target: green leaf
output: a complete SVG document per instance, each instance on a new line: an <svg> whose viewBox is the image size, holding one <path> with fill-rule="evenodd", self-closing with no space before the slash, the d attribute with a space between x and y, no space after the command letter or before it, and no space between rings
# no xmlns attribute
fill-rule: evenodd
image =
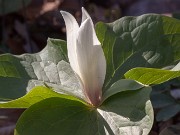
<svg viewBox="0 0 180 135"><path fill-rule="evenodd" d="M101 22L96 25L96 30L98 38L102 45L106 59L107 64L107 68L106 79L104 85L106 91L112 84L120 79L124 78L124 74L131 69L137 67L162 68L175 65L179 62L180 58L180 21L169 17L159 15L151 14L147 14L142 16L134 17L124 17L112 23L105 24Z"/></svg>
<svg viewBox="0 0 180 135"><path fill-rule="evenodd" d="M13 65L13 64L7 61L0 61L0 76L3 77L13 77L20 78L20 75L16 69Z"/></svg>
<svg viewBox="0 0 180 135"><path fill-rule="evenodd" d="M166 121L180 112L180 105L178 104L173 104L175 105L171 105L163 108L157 113L156 118L157 121Z"/></svg>
<svg viewBox="0 0 180 135"><path fill-rule="evenodd" d="M125 75L126 78L135 80L143 84L148 85L155 84L159 84L175 78L180 76L180 71L174 71L158 69L150 68L135 68L130 70L129 70Z"/></svg>
<svg viewBox="0 0 180 135"><path fill-rule="evenodd" d="M38 86L34 88L28 93L24 96L15 100L9 101L10 102L0 103L0 108L27 108L36 103L47 98L55 97L59 97L73 100L76 100L85 104L84 102L74 97L68 95L60 94L55 92L51 89L43 86Z"/></svg>
<svg viewBox="0 0 180 135"><path fill-rule="evenodd" d="M48 40L47 45L41 52L34 54L25 54L18 56L14 56L10 54L5 54L0 56L0 64L3 66L0 66L0 86L1 84L0 91L0 100L3 101L10 101L14 99L16 99L23 96L30 91L33 87L46 84L50 87L53 87L53 91L54 90L61 93L67 93L69 94L78 96L80 98L84 98L82 92L80 88L79 82L67 61L67 53L66 42L61 40L49 39Z"/></svg>
<svg viewBox="0 0 180 135"><path fill-rule="evenodd" d="M135 91L126 91L118 93L110 97L98 108L94 108L86 105L76 100L55 97L46 99L39 102L29 107L21 116L17 123L16 128L16 135L60 135L68 135L73 133L73 135L110 135L108 134L117 135L122 134L130 135L134 134L139 135L147 135L152 127L153 119L153 110L151 104L149 100L150 87L146 87Z"/></svg>
<svg viewBox="0 0 180 135"><path fill-rule="evenodd" d="M2 14L0 15L9 13L20 10L21 9L26 8L23 6L27 6L31 1L32 0L12 0L14 1L10 0L0 0L0 14Z"/></svg>
<svg viewBox="0 0 180 135"><path fill-rule="evenodd" d="M167 106L175 104L176 102L174 98L172 96L161 93L154 93L156 94L151 94L151 98L152 104L154 108L160 108L167 107Z"/></svg>
<svg viewBox="0 0 180 135"><path fill-rule="evenodd" d="M125 91L130 90L136 90L144 87L144 85L142 85L133 80L127 79L124 79L120 80L116 82L106 91L105 92L103 95L103 101L104 101L108 98L115 94Z"/></svg>
<svg viewBox="0 0 180 135"><path fill-rule="evenodd" d="M118 93L112 96L106 100L98 110L98 112L99 112L110 127L115 135L148 135L148 134L151 129L153 122L153 109L151 103L149 99L149 95L151 91L151 87L147 87L134 91L126 91Z"/></svg>
<svg viewBox="0 0 180 135"><path fill-rule="evenodd" d="M60 135L58 134L65 135L71 135L69 134L78 135L95 135L99 133L97 118L98 120L98 117L94 109L90 110L90 108L79 102L62 98L51 98L44 100L33 105L24 112L21 116L16 126L16 134L21 135ZM99 125L100 127L104 125Z"/></svg>

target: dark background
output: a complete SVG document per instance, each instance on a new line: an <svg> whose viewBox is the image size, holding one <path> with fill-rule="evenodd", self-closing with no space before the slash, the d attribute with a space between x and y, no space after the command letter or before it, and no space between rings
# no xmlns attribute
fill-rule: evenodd
<svg viewBox="0 0 180 135"><path fill-rule="evenodd" d="M94 22L95 23L99 21L108 22L112 22L124 16L135 16L144 14L149 13L156 13L178 18L180 11L180 0L30 0L26 4L25 0L0 0L0 54L7 53L17 54L28 53L33 53L37 52L41 50L45 47L48 36L52 38L66 39L66 32L65 28L64 21L59 11L64 10L69 12L73 14L80 23L81 20L81 8L82 6L86 8L91 16ZM0 109L0 135L9 135L13 134L13 130L16 122L21 113L25 110L22 109ZM165 121L154 122L154 126L150 134L151 135L157 135L164 129L169 126L176 125L180 123L180 115L176 113L176 115L169 119ZM180 90L178 85L174 86L173 82L167 85L172 89L175 88ZM16 6L19 7L15 10L11 11L12 10L11 6ZM6 6L4 1L9 2L10 7ZM180 135L179 127L172 130L177 132L177 129ZM158 111L158 109L155 109L155 115Z"/></svg>

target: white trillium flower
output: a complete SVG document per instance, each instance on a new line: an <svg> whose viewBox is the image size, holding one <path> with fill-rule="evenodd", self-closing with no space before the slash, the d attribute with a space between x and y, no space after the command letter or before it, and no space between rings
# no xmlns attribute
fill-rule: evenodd
<svg viewBox="0 0 180 135"><path fill-rule="evenodd" d="M82 21L80 27L74 17L69 13L64 11L60 11L65 21L66 28L67 34L67 42L68 56L70 64L72 68L78 77L80 81L82 90L83 90L85 96L88 103L92 104L93 106L97 106L100 104L102 96L102 89L105 77L106 71L106 62L103 50L102 49L101 44L98 39L96 35L93 23L90 16L84 8L82 8Z"/></svg>

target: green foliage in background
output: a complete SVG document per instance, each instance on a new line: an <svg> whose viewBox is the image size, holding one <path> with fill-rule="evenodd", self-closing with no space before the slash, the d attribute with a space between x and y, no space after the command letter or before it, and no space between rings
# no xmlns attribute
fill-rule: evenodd
<svg viewBox="0 0 180 135"><path fill-rule="evenodd" d="M0 13L1 15L6 14L17 11L24 8L26 6L32 1L30 0L0 0Z"/></svg>

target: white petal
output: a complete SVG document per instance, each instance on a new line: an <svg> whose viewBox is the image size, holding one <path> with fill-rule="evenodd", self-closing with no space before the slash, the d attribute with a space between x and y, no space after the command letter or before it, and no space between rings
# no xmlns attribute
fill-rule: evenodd
<svg viewBox="0 0 180 135"><path fill-rule="evenodd" d="M89 18L85 20L80 27L78 34L77 41L77 56L80 72L80 74L79 75L83 83L85 92L87 97L88 97L92 104L94 104L98 103L101 97L102 91L102 87L104 82L106 70L106 63L104 54L102 48L100 44L95 44L93 43L98 43L93 41L98 39L96 37L93 24L91 19ZM94 39L94 35L96 38L97 39Z"/></svg>
<svg viewBox="0 0 180 135"><path fill-rule="evenodd" d="M172 69L170 70L172 71L180 71L180 62Z"/></svg>
<svg viewBox="0 0 180 135"><path fill-rule="evenodd" d="M80 23L83 23L86 19L91 18L87 11L86 11L84 7L82 7L82 22Z"/></svg>
<svg viewBox="0 0 180 135"><path fill-rule="evenodd" d="M86 11L84 7L82 7L82 23L81 24L87 19L89 18L92 26L93 28L93 37L94 41L93 39L93 44L100 45L101 44L98 39L96 35L93 22L90 16L87 11Z"/></svg>
<svg viewBox="0 0 180 135"><path fill-rule="evenodd" d="M70 64L73 70L77 73L79 73L79 68L77 63L76 48L76 43L77 33L79 29L79 26L77 22L73 16L69 13L64 11L60 11L64 19L66 27L67 38L67 42L68 56Z"/></svg>

